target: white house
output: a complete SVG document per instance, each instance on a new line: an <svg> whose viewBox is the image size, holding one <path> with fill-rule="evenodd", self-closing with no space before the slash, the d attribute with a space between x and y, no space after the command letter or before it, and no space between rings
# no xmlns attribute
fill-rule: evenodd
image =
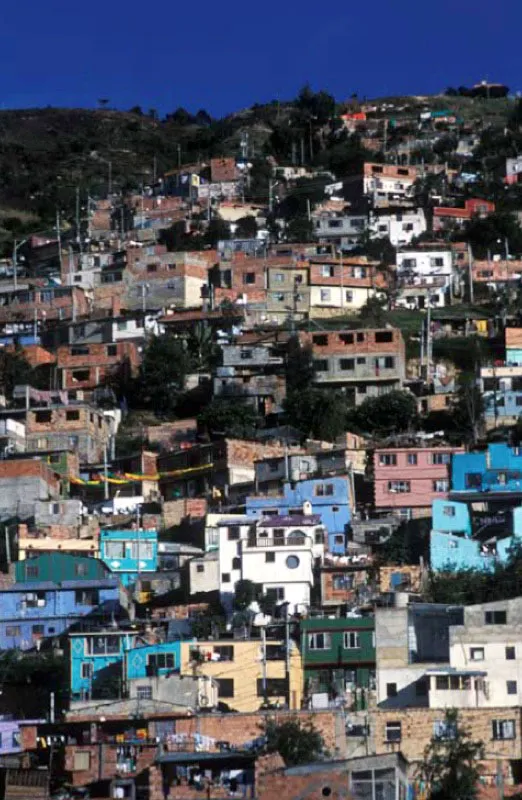
<svg viewBox="0 0 522 800"><path fill-rule="evenodd" d="M426 218L423 209L384 209L371 213L369 223L369 231L372 238L389 238L392 245L398 247L410 244L414 237L418 237L427 230Z"/></svg>
<svg viewBox="0 0 522 800"><path fill-rule="evenodd" d="M222 520L219 527L219 586L221 602L228 613L232 612L235 587L239 580L248 580L256 584L260 591L277 605L288 603L289 613L296 613L309 608L311 591L313 584L313 569L317 560L322 560L325 551L326 531L322 525L320 516L311 514L307 503L304 514L282 517L270 517L257 521L249 517L249 523L227 524L227 520Z"/></svg>

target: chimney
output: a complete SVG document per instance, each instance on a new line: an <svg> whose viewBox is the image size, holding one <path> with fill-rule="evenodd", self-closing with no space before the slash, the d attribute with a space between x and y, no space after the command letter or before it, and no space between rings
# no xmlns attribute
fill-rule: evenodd
<svg viewBox="0 0 522 800"><path fill-rule="evenodd" d="M112 317L119 317L121 314L121 299L119 295L114 295L111 300L111 313Z"/></svg>

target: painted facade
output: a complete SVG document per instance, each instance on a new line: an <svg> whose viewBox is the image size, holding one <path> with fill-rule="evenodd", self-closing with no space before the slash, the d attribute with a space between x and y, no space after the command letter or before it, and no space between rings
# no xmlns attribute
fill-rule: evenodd
<svg viewBox="0 0 522 800"><path fill-rule="evenodd" d="M493 443L488 445L487 452L454 453L451 464L451 490L455 493L465 493L471 495L481 492L488 492L517 493L522 491L522 449L509 447L506 443Z"/></svg>
<svg viewBox="0 0 522 800"><path fill-rule="evenodd" d="M345 617L343 618L312 618L301 621L301 645L306 691L309 696L315 693L328 693L330 700L347 695L359 705L364 705L368 693L362 693L357 697L358 690L368 690L373 688L375 677L375 623L373 617Z"/></svg>
<svg viewBox="0 0 522 800"><path fill-rule="evenodd" d="M332 477L284 483L282 495L274 496L246 497L246 515L259 519L265 516L288 516L302 513L303 504L307 502L311 504L313 514L320 515L322 523L328 532L328 551L344 556L347 539L346 530L351 520L351 493L348 477Z"/></svg>
<svg viewBox="0 0 522 800"><path fill-rule="evenodd" d="M56 582L80 580L101 580L110 577L110 572L104 563L95 558L71 555L67 553L57 552L53 554L45 554L37 555L23 561L17 562L15 566L15 578L16 582L51 581Z"/></svg>
<svg viewBox="0 0 522 800"><path fill-rule="evenodd" d="M296 710L301 708L303 685L303 673L301 653L294 643L290 642L290 663L288 679L286 673L284 641L278 641L267 640L265 647L260 639L236 640L231 639L195 643L181 642L181 674L195 674L213 678L218 683L218 696L220 702L239 712L250 712L258 710L266 701L272 705L285 705L289 699L289 709ZM266 660L266 685L263 679L263 660Z"/></svg>
<svg viewBox="0 0 522 800"><path fill-rule="evenodd" d="M158 536L157 531L152 529L118 530L101 529L100 534L100 556L103 562L108 566L112 573L117 575L125 586L135 583L141 573L156 572L158 564Z"/></svg>
<svg viewBox="0 0 522 800"><path fill-rule="evenodd" d="M14 584L11 588L0 593L0 649L15 649L27 650L38 646L45 638L58 637L80 621L110 619L121 612L120 597L120 587L117 581L112 578L101 580L87 580L65 581L60 583L32 581Z"/></svg>
<svg viewBox="0 0 522 800"><path fill-rule="evenodd" d="M72 700L84 700L97 697L98 688L104 684L106 680L112 679L118 682L121 690L123 678L123 663L126 650L130 650L138 640L138 633L113 629L99 632L85 633L74 633L69 636L70 668L70 695Z"/></svg>

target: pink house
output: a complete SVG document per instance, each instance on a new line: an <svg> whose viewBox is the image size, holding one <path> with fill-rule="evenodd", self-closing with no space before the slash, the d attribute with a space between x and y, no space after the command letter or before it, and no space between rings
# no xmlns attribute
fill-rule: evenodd
<svg viewBox="0 0 522 800"><path fill-rule="evenodd" d="M396 514L406 519L430 516L432 500L446 498L450 485L450 467L452 454L465 451L463 447L435 446L428 447L392 448L377 449L374 454L374 489L376 510Z"/></svg>

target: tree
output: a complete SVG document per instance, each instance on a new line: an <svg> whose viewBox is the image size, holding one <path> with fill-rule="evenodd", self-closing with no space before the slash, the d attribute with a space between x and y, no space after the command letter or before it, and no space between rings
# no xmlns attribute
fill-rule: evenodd
<svg viewBox="0 0 522 800"><path fill-rule="evenodd" d="M138 116L142 117L143 115L143 111L140 105L136 105L129 109L129 113Z"/></svg>
<svg viewBox="0 0 522 800"><path fill-rule="evenodd" d="M210 114L204 109L199 109L195 115L194 120L198 125L203 126L208 126L212 124L212 118Z"/></svg>
<svg viewBox="0 0 522 800"><path fill-rule="evenodd" d="M234 608L239 611L244 611L249 608L249 607L256 598L256 592L255 585L251 580L244 579L236 582L234 592Z"/></svg>
<svg viewBox="0 0 522 800"><path fill-rule="evenodd" d="M371 296L361 308L359 312L359 318L365 327L378 328L384 328L387 322L387 317L385 307L385 297Z"/></svg>
<svg viewBox="0 0 522 800"><path fill-rule="evenodd" d="M498 212L483 218L473 218L466 226L466 238L470 243L475 257L481 259L499 253L503 255L507 246L512 254L522 254L522 229L512 213ZM463 234L458 234L461 238Z"/></svg>
<svg viewBox="0 0 522 800"><path fill-rule="evenodd" d="M429 787L429 800L474 800L478 795L480 776L479 761L485 757L484 747L482 741L473 741L470 737L470 730L460 723L458 712L454 709L447 711L438 732L434 734L424 753L424 759L420 769L420 775Z"/></svg>
<svg viewBox="0 0 522 800"><path fill-rule="evenodd" d="M484 400L481 392L477 385L476 379L474 373L462 373L459 377L458 386L456 394L456 401L453 407L452 416L457 430L461 430L463 434L468 436L474 444L478 441L482 432L482 428L484 408Z"/></svg>
<svg viewBox="0 0 522 800"><path fill-rule="evenodd" d="M324 740L321 734L312 722L304 723L297 718L292 718L280 723L273 719L267 719L262 729L266 740L264 748L266 753L279 753L287 766L295 766L319 760L327 755Z"/></svg>
<svg viewBox="0 0 522 800"><path fill-rule="evenodd" d="M295 393L299 393L309 388L314 377L313 357L311 346L303 347L298 337L294 335L290 339L287 346L286 367L286 384L287 396Z"/></svg>
<svg viewBox="0 0 522 800"><path fill-rule="evenodd" d="M217 397L198 415L198 423L209 435L226 436L241 438L247 438L252 437L259 421L258 415L253 407L239 398L233 399Z"/></svg>
<svg viewBox="0 0 522 800"><path fill-rule="evenodd" d="M194 325L190 332L188 340L188 350L192 358L194 368L198 371L209 369L214 365L218 358L219 348L215 343L211 327L206 322L199 322Z"/></svg>
<svg viewBox="0 0 522 800"><path fill-rule="evenodd" d="M418 423L417 399L408 391L393 391L386 394L375 397L366 398L360 406L349 415L348 424L364 433L379 436L383 436L403 432L414 429Z"/></svg>
<svg viewBox="0 0 522 800"><path fill-rule="evenodd" d="M150 408L162 414L173 414L179 397L183 390L186 376L190 367L190 359L184 343L167 334L152 338L146 348L140 371L139 382L139 398L143 406Z"/></svg>
<svg viewBox="0 0 522 800"><path fill-rule="evenodd" d="M32 384L33 369L25 357L22 348L16 345L14 352L3 349L0 350L0 390L7 398L11 399L15 385Z"/></svg>
<svg viewBox="0 0 522 800"><path fill-rule="evenodd" d="M166 120L181 126L184 126L192 124L194 120L192 116L186 109L182 107L178 107L172 114L167 115Z"/></svg>
<svg viewBox="0 0 522 800"><path fill-rule="evenodd" d="M241 218L236 222L235 238L242 239L254 239L257 235L258 228L256 220L254 216L249 215Z"/></svg>
<svg viewBox="0 0 522 800"><path fill-rule="evenodd" d="M210 247L215 248L220 240L226 240L230 239L230 228L228 223L219 218L214 218L209 223L204 236L204 240L206 244L210 245Z"/></svg>
<svg viewBox="0 0 522 800"><path fill-rule="evenodd" d="M307 437L311 436L324 441L334 441L347 430L346 423L347 408L345 395L340 392L325 390L309 386L300 391L295 391L285 399L285 411L288 423L296 427Z"/></svg>

